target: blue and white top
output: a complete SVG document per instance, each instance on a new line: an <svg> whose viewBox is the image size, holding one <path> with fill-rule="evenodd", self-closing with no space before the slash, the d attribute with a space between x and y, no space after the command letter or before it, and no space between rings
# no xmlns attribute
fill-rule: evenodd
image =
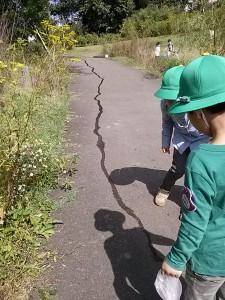
<svg viewBox="0 0 225 300"><path fill-rule="evenodd" d="M169 147L171 143L171 139L173 145L179 152L181 154L189 147L191 151L195 149L200 145L204 143L208 143L209 137L200 132L191 124L187 114L183 113L174 115L168 113L168 109L166 104L167 100L161 99L162 122L162 147Z"/></svg>

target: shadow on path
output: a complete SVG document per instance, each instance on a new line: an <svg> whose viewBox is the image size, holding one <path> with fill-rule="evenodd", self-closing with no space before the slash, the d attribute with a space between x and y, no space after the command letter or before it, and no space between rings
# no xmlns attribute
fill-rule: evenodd
<svg viewBox="0 0 225 300"><path fill-rule="evenodd" d="M109 178L110 181L116 185L127 185L131 184L136 180L141 182L145 184L148 190L151 195L155 196L158 190L158 188L162 182L165 175L166 175L167 171L154 169L135 167L130 167L128 168L116 169L111 172ZM169 199L174 202L179 206L180 206L180 197L181 187L179 186L174 186L170 194Z"/></svg>
<svg viewBox="0 0 225 300"><path fill-rule="evenodd" d="M99 100L101 93L101 87L105 80L96 72L94 67L90 65L84 60L86 66L90 68L92 73L99 78L99 83L97 87L97 93L93 99L96 101L98 108L98 113L96 117L93 133L97 136L97 146L101 154L100 165L103 172L111 187L113 196L120 208L137 222L138 227L126 230L121 227L125 220L125 216L118 212L113 212L102 210L96 212L95 217L96 220L95 225L98 230L105 231L111 231L113 236L105 241L105 249L111 262L115 277L114 286L119 299L122 300L156 300L160 299L155 290L153 283L155 279L157 271L160 269L163 258L162 254L154 248L153 241L157 236L158 240L163 239L173 242L172 240L161 237L155 235L149 232L145 229L141 219L134 210L127 206L125 202L120 195L117 189L116 185L110 176L105 164L106 159L105 144L103 137L100 132L100 122L103 112L103 99ZM146 181L147 187L158 187L153 183L148 186ZM148 169L136 168L143 171ZM152 170L152 171L163 172L163 171ZM134 180L139 180L134 177Z"/></svg>
<svg viewBox="0 0 225 300"><path fill-rule="evenodd" d="M104 247L111 263L114 274L114 287L119 300L146 300L152 299L156 300L161 299L157 294L155 290L154 283L158 270L160 269L161 263L155 261L154 256L148 245L148 239L142 229L138 228L124 229L123 224L125 221L125 216L121 213L117 211L112 211L104 209L100 209L94 214L95 222L95 228L100 231L110 231L113 235L104 241ZM174 242L172 239L156 235L150 232L151 240L154 244L171 246ZM163 255L157 251L158 256L164 257Z"/></svg>

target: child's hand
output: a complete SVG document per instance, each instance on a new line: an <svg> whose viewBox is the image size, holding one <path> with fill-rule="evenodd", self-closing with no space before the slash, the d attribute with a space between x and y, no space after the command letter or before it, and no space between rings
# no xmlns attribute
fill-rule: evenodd
<svg viewBox="0 0 225 300"><path fill-rule="evenodd" d="M170 277L175 277L179 278L181 276L182 272L183 271L178 271L169 266L165 260L164 260L161 268L161 272L163 275L172 276Z"/></svg>
<svg viewBox="0 0 225 300"><path fill-rule="evenodd" d="M162 151L163 153L167 153L170 154L170 147L162 147Z"/></svg>

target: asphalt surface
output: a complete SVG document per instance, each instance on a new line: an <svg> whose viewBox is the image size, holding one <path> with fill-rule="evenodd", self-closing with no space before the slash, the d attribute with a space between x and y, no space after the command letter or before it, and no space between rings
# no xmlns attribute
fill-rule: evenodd
<svg viewBox="0 0 225 300"><path fill-rule="evenodd" d="M161 122L160 101L152 95L160 85L160 80L153 79L141 72L104 58L89 58L73 65L79 75L74 75L71 84L71 117L67 127L66 138L69 142L68 151L80 153L80 161L77 167L77 171L73 177L77 194L75 199L57 212L56 217L61 220L64 224L57 227L56 233L51 240L50 247L58 252L57 262L53 263L50 269L44 276L42 284L54 287L57 291L57 299L64 300L112 300L116 299L125 300L156 300L160 299L155 290L154 283L157 272L160 268L163 257L167 254L176 237L179 226L179 193L183 180L181 179L173 189L165 209L154 206L153 197L171 163L172 155L161 153Z"/></svg>

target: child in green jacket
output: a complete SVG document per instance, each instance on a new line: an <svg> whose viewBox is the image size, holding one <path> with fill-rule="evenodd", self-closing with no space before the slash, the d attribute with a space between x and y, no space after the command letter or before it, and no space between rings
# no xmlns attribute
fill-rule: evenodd
<svg viewBox="0 0 225 300"><path fill-rule="evenodd" d="M166 257L162 265L161 272L166 275L179 277L187 265L186 276L187 287L185 293L185 300L225 300L225 58L214 55L210 55L197 58L187 65L181 76L179 93L177 101L171 106L170 111L173 114L188 112L190 120L195 128L211 137L209 143L200 146L189 155L186 168L185 179L185 186L182 192L181 202L182 204L182 220L177 239L170 252Z"/></svg>

